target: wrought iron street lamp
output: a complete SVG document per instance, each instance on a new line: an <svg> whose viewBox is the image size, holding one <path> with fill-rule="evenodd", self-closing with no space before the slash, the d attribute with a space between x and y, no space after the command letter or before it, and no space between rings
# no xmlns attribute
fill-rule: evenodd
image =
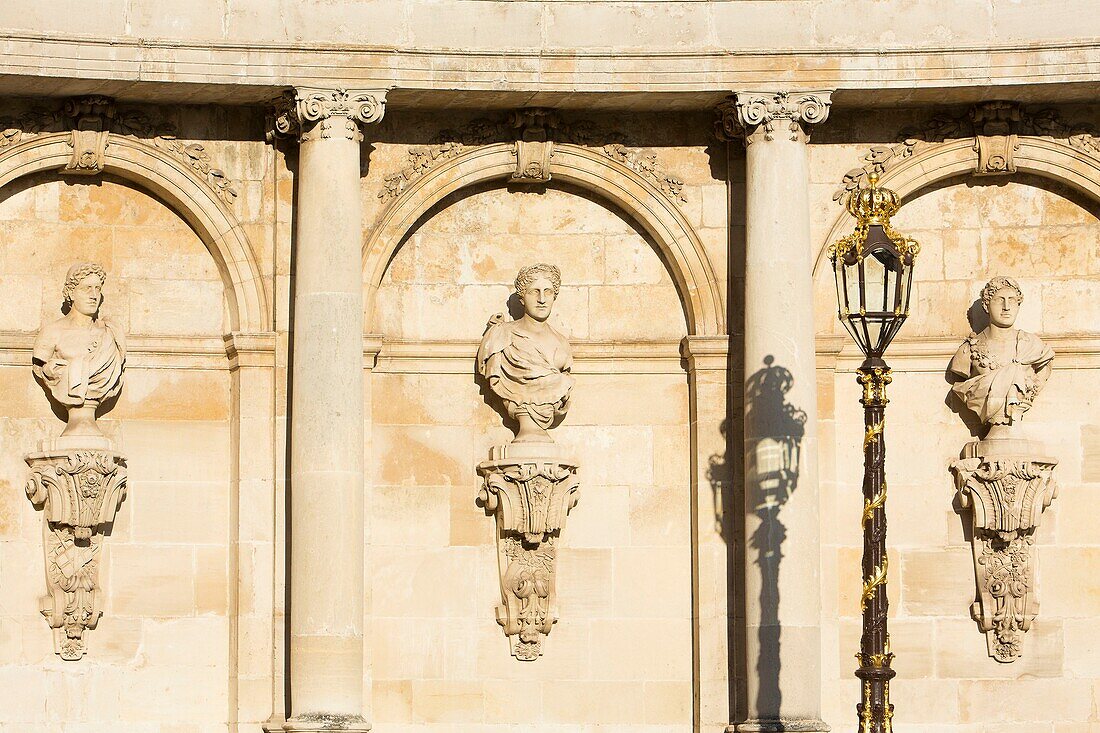
<svg viewBox="0 0 1100 733"><path fill-rule="evenodd" d="M892 733L893 706L889 701L889 684L894 675L887 623L888 603L886 588L888 563L886 548L884 412L887 403L886 386L893 378L883 355L909 314L913 263L920 249L917 242L892 230L889 218L900 208L897 193L878 186L878 174L870 173L867 187L853 190L846 207L858 222L854 232L831 245L829 253L835 275L840 319L866 357L858 371L858 381L862 385L865 422L862 531L863 541L861 610L862 614L862 634L856 676L861 680L862 700L857 706L860 733Z"/></svg>

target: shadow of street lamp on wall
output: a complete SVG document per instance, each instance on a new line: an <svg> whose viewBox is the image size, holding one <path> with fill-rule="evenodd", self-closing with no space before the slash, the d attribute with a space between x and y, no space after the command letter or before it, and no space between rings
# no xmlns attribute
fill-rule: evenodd
<svg viewBox="0 0 1100 733"><path fill-rule="evenodd" d="M896 192L878 186L878 175L874 171L867 177L868 185L852 192L846 206L857 221L855 231L830 246L829 254L835 276L839 318L865 356L856 377L863 388L862 402L865 419L862 531L863 540L861 610L862 632L856 675L861 681L862 700L857 706L860 733L891 733L894 707L889 701L889 684L894 675L887 623L888 607L886 588L888 565L886 546L886 499L884 425L887 386L892 380L891 371L884 359L884 353L909 314L913 266L920 247L917 242L892 230L889 219L901 206Z"/></svg>
<svg viewBox="0 0 1100 733"><path fill-rule="evenodd" d="M745 432L747 439L746 506L759 520L756 530L747 538L756 555L754 562L760 567L761 584L759 593L760 625L757 631L756 676L758 683L755 704L758 714L779 718L782 711L782 690L780 685L782 628L780 620L779 575L787 532L780 518L781 510L798 486L800 456L807 418L806 411L786 401L793 384L793 376L788 369L775 363L774 355L766 355L763 360L763 366L746 379Z"/></svg>

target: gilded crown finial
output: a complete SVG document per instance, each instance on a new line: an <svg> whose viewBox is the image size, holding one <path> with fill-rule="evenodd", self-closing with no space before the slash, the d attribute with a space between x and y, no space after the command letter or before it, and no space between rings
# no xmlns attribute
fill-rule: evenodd
<svg viewBox="0 0 1100 733"><path fill-rule="evenodd" d="M900 207L900 198L896 192L888 188L879 186L879 170L870 170L866 177L867 185L853 190L846 203L847 210L856 220L856 227L853 233L832 244L829 249L829 257L835 261L839 257L862 259L869 226L881 226L886 235L903 255L909 257L915 256L920 250L917 242L894 231L890 225L890 220Z"/></svg>
<svg viewBox="0 0 1100 733"><path fill-rule="evenodd" d="M856 189L848 199L848 210L860 223L888 225L890 217L898 210L900 203L898 195L893 190L878 186L879 175L878 171L871 170L867 175L868 186Z"/></svg>

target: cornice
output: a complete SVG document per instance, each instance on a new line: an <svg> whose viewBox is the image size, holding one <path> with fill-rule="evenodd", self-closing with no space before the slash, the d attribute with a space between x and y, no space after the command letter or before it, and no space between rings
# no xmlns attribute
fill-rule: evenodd
<svg viewBox="0 0 1100 733"><path fill-rule="evenodd" d="M588 49L460 50L341 44L194 42L129 38L75 37L7 32L0 43L0 76L9 75L0 86L0 93L82 94L81 84L128 98L254 104L270 99L274 90L297 84L375 89L395 86L390 102L419 100L418 94L489 92L495 94L576 96L600 91L637 96L617 102L632 108L667 108L668 95L686 95L683 107L708 108L718 103L732 89L766 88L776 85L779 67L785 89L834 88L846 93L895 90L906 99L918 99L923 90L934 101L940 89L1029 85L1034 101L1065 101L1076 93L1062 85L1086 82L1095 85L1100 74L1100 40L1028 44L962 45L953 48L781 49L737 49L617 51ZM576 59L578 64L561 64L562 59ZM1076 97L1088 98L1084 89Z"/></svg>

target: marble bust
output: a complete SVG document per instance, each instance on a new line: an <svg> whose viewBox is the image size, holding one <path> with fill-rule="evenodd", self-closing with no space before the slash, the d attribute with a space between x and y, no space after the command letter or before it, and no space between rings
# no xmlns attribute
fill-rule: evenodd
<svg viewBox="0 0 1100 733"><path fill-rule="evenodd" d="M103 402L116 396L121 391L125 361L125 341L121 332L102 319L99 314L106 272L98 263L77 263L68 270L63 291L65 315L42 328L33 344L32 363L33 373L51 399L67 411L67 425L61 437L104 437L96 422L96 411Z"/></svg>
<svg viewBox="0 0 1100 733"><path fill-rule="evenodd" d="M574 380L572 374L572 353L569 341L547 322L560 289L561 275L556 266L541 263L522 268L515 279L515 291L523 306L524 315L516 320L507 320L503 314L496 315L489 322L477 355L477 369L494 394L505 403L509 415L520 425L513 443L540 442L553 442L547 430L562 419L567 411Z"/></svg>
<svg viewBox="0 0 1100 733"><path fill-rule="evenodd" d="M981 300L989 318L989 325L979 333L973 333L963 342L950 362L949 371L963 379L953 385L952 390L989 430L986 439L1008 438L1013 433L1012 429L1030 408L1049 377L1055 353L1038 336L1014 327L1023 297L1022 290L1016 281L1000 275L990 280L981 291Z"/></svg>

